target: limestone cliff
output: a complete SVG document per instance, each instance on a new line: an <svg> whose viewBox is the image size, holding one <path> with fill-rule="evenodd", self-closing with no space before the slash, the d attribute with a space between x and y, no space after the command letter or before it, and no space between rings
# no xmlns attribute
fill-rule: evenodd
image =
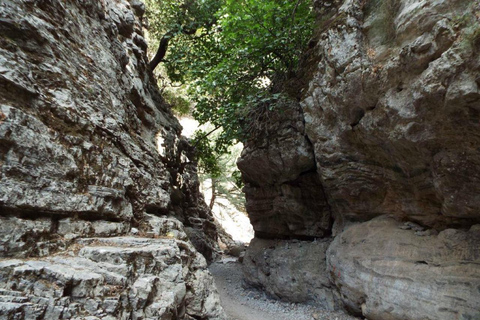
<svg viewBox="0 0 480 320"><path fill-rule="evenodd" d="M292 102L286 109L299 115L266 126L263 139L248 142L239 165L245 177L247 203L255 204L249 211L257 236L282 239L304 235L320 239L330 234L334 236L325 256L326 265L318 265L317 277L311 277L312 264L292 251L298 262L295 283L313 283L310 291L271 274L287 275L291 264L276 261L277 251L284 247L256 241L247 254L245 261L246 276L251 283L264 287L273 294L285 298L297 296L333 308L343 308L371 319L474 319L480 317L480 242L478 225L480 221L480 5L479 1L339 0L315 2L319 17L316 35L304 60L304 69L295 81L304 89L296 94L300 103ZM279 164L271 161L273 153L283 161ZM308 175L310 184L297 183ZM335 293L332 300L324 291ZM303 246L317 246L313 241Z"/></svg>
<svg viewBox="0 0 480 320"><path fill-rule="evenodd" d="M0 3L0 251L3 259L0 263L0 316L9 319L66 319L92 316L96 319L195 318L221 318L223 314L204 259L197 250L210 260L215 254L216 230L212 217L199 192L195 166L191 161L191 147L180 135L181 127L158 92L153 78L147 70L146 44L142 31L144 5L136 0L39 0L5 0Z"/></svg>

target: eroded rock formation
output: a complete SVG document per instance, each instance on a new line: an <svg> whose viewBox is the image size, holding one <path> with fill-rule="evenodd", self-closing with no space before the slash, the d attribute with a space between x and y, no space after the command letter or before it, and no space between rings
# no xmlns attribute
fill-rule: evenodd
<svg viewBox="0 0 480 320"><path fill-rule="evenodd" d="M480 272L478 262L480 255L479 245L480 239L480 225L476 225L467 230L449 229L427 236L419 236L418 231L398 222L394 218L383 216L351 227L337 237L329 248L327 254L327 269L340 293L341 299L349 310L357 314L362 314L369 319L475 319L480 315L478 301L480 301Z"/></svg>
<svg viewBox="0 0 480 320"><path fill-rule="evenodd" d="M335 238L326 253L316 253L329 263L317 269L318 284L328 275L336 305L369 319L474 319L479 317L480 259L478 231L480 220L480 79L480 3L476 1L411 1L403 0L367 1L316 1L319 18L319 26L306 58L298 82L307 84L301 92L295 93L300 97L299 126L291 125L292 115L280 123L267 123L264 127L277 126L277 132L265 130L264 135L271 144L253 140L248 143L239 166L245 177L247 202L262 206L249 209L257 237L284 239L290 237L298 238L299 230L308 230L311 222L319 219L332 220L333 224L324 223L322 232L308 233L315 238L331 234ZM296 257L296 248L287 253L278 239L276 243L256 242L244 260L247 280L254 285L262 286L278 297L326 303L315 293L304 294L302 287L287 293L294 285L285 286L283 277L272 277L290 268L271 256ZM293 193L281 189L302 177L303 170L314 176L315 191L301 185L294 194L324 194L322 207L304 211L319 199L293 207L290 201L280 201ZM307 283L312 267L300 259L294 274L305 276L295 281ZM261 162L256 159L271 159L271 153L295 161L286 162L285 169L273 162ZM298 112L293 102L287 112ZM288 137L295 137L297 143L288 143ZM302 148L303 141L309 141L308 148ZM298 226L291 227L291 220L298 221Z"/></svg>
<svg viewBox="0 0 480 320"><path fill-rule="evenodd" d="M326 30L321 34L317 49L319 60L315 74L301 103L305 118L307 134L314 146L317 166L336 215L351 220L363 221L379 215L389 214L414 220L425 225L443 228L448 225L468 225L479 220L479 202L480 182L478 162L480 158L478 137L480 96L478 85L480 62L478 58L478 34L473 39L469 32L478 32L478 2L464 1L445 2L441 1L409 2L393 1L363 6L359 1L345 2L325 25ZM460 16L466 17L464 25L455 20Z"/></svg>
<svg viewBox="0 0 480 320"><path fill-rule="evenodd" d="M282 112L265 111L272 114L270 119L262 129L247 143L237 164L242 173L243 180L245 181L246 207L256 234L262 237L279 238L305 238L322 237L330 233L331 223L331 215L322 186L316 171L316 166L312 146L305 134L305 127L300 107L296 102L282 102Z"/></svg>
<svg viewBox="0 0 480 320"><path fill-rule="evenodd" d="M270 240L255 238L251 242L244 258L244 273L250 284L259 287L264 288L267 293L274 297L295 302L308 302L329 310L338 309L325 263L325 254L331 240L322 240L311 242L304 241Z"/></svg>
<svg viewBox="0 0 480 320"><path fill-rule="evenodd" d="M2 260L0 268L0 317L10 319L36 318L57 319L92 317L96 319L197 318L221 318L223 314L204 259L196 250L210 260L215 254L217 233L212 217L199 192L195 166L191 161L191 147L180 135L181 127L158 92L154 80L147 70L146 43L142 31L144 5L136 0L37 1L23 0L7 0L0 3L0 249Z"/></svg>

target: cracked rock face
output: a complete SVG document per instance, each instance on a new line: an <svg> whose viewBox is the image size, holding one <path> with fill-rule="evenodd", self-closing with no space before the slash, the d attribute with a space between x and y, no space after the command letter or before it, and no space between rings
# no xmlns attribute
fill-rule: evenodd
<svg viewBox="0 0 480 320"><path fill-rule="evenodd" d="M317 270L317 279L329 277L334 305L369 319L393 320L420 319L476 319L480 314L478 290L480 281L478 224L480 220L480 112L480 1L427 1L392 0L378 1L314 1L319 17L318 26L297 81L308 85L298 94L300 110L293 103L285 113L290 115L273 123L265 122L264 128L276 128L247 143L239 165L245 179L248 211L258 238L300 238L297 234L307 234L314 237L332 236L334 240L326 252L327 269ZM248 280L274 294L294 301L301 290L291 291L293 285L266 275L288 271L288 258L296 258L298 249L278 248L271 244L263 246L254 241L246 256L245 272ZM295 272L299 283L309 283L311 266L307 263L299 263ZM290 185L305 174L314 176L315 186L294 183L298 189L293 192ZM314 227L320 216L329 217L320 232ZM310 293L307 299L320 304L328 295L320 296ZM278 164L270 160L273 154L281 155L280 159L297 159ZM325 253L319 252L312 255L321 260ZM313 242L305 241L305 246L314 246ZM306 191L316 196L303 197ZM296 143L289 143L289 137L294 137ZM308 153L311 160L301 158Z"/></svg>
<svg viewBox="0 0 480 320"><path fill-rule="evenodd" d="M195 164L191 162L192 149L180 135L181 127L160 95L153 78L147 70L146 45L142 30L144 5L138 0L85 0L59 1L4 0L0 5L0 258L0 319L223 319L223 313L213 281L206 268L206 262L197 249L209 260L215 256L217 231L210 212L200 193Z"/></svg>
<svg viewBox="0 0 480 320"><path fill-rule="evenodd" d="M346 1L325 21L315 49L319 63L301 103L305 116L305 131L312 142L319 172L337 220L368 220L381 214L392 214L439 228L462 225L467 226L479 220L480 192L479 162L480 96L478 81L480 71L478 26L480 22L478 1L419 1L392 1L382 3Z"/></svg>
<svg viewBox="0 0 480 320"><path fill-rule="evenodd" d="M335 285L339 290L340 296L349 310L370 319L477 319L480 315L479 303L480 299L480 252L479 248L480 238L480 225L474 225L468 230L447 229L437 234L421 235L412 230L402 230L402 225L390 217L384 216L350 227L335 239L327 252L327 269Z"/></svg>
<svg viewBox="0 0 480 320"><path fill-rule="evenodd" d="M306 136L302 113L298 103L290 101L284 102L279 111L268 111L270 120L260 128L253 139L247 142L237 165L242 172L242 176L245 182L246 207L252 224L257 236L273 238L292 237L302 238L323 237L329 233L331 224L330 208L328 206L322 186L317 174L312 145Z"/></svg>
<svg viewBox="0 0 480 320"><path fill-rule="evenodd" d="M50 235L62 234L60 220L68 218L92 221L108 221L118 223L142 220L144 211L153 214L174 216L203 235L199 241L208 260L212 258L216 233L212 218L199 192L195 166L190 162L191 148L180 135L181 127L158 92L151 75L147 71L146 44L142 31L143 5L137 1L128 1L40 2L9 0L0 5L0 183L0 215L27 219L51 219ZM37 222L23 224L22 228L31 223L34 237L40 236L36 226ZM47 231L41 238L50 241Z"/></svg>
<svg viewBox="0 0 480 320"><path fill-rule="evenodd" d="M7 319L157 319L193 319L197 318L222 319L222 313L212 276L208 273L205 259L188 242L172 239L155 239L128 237L115 237L111 238L86 238L80 240L68 250L56 255L35 260L4 260L0 262L0 314Z"/></svg>

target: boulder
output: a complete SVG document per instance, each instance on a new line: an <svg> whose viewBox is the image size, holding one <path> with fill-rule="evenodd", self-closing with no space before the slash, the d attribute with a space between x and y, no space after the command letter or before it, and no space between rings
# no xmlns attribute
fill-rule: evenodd
<svg viewBox="0 0 480 320"><path fill-rule="evenodd" d="M243 260L243 270L246 282L250 285L264 289L267 293L275 298L294 302L308 303L327 310L334 310L339 309L335 295L330 282L325 262L325 253L330 242L329 240L309 241L266 240L255 238L250 244Z"/></svg>
<svg viewBox="0 0 480 320"><path fill-rule="evenodd" d="M302 112L297 102L293 101L284 101L278 108L268 112L268 121L254 131L254 139L248 141L237 164L242 173L245 184L246 208L256 235L265 238L307 238L322 237L329 234L332 221L330 211L321 182L317 174L312 146L305 132Z"/></svg>
<svg viewBox="0 0 480 320"><path fill-rule="evenodd" d="M402 228L406 225L388 216L382 216L369 221L352 226L336 237L327 251L327 270L346 308L352 312L372 320L431 319L475 319L480 317L480 308L478 303L480 299L480 225L475 225L466 230L446 229L437 234L425 235L409 228Z"/></svg>

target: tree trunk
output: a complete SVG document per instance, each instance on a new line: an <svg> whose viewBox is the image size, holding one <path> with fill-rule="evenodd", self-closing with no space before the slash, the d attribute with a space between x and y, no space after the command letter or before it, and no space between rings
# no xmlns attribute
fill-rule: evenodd
<svg viewBox="0 0 480 320"><path fill-rule="evenodd" d="M160 42L159 47L155 56L149 64L148 66L151 71L153 72L153 70L157 67L160 62L164 61L165 56L167 52L169 41L176 35L180 32L186 35L193 35L197 32L197 28L193 28L189 29L180 28L180 31L175 29L173 30L168 31L162 38Z"/></svg>
<svg viewBox="0 0 480 320"><path fill-rule="evenodd" d="M209 206L210 210L212 210L214 206L216 197L216 179L214 178L211 179L212 183L211 189L212 191L212 195Z"/></svg>
<svg viewBox="0 0 480 320"><path fill-rule="evenodd" d="M172 36L172 32L169 32L163 36L160 42L159 47L155 56L149 64L149 68L153 73L153 70L157 67L160 62L162 62L166 54L169 42Z"/></svg>

